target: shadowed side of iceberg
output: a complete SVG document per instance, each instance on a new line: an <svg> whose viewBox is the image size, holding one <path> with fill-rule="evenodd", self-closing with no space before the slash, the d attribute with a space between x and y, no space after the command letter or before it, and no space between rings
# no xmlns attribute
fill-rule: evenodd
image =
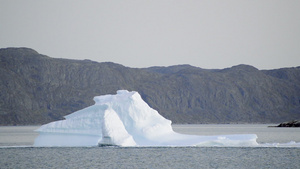
<svg viewBox="0 0 300 169"><path fill-rule="evenodd" d="M101 137L94 135L73 134L65 133L47 133L41 132L39 136L35 139L34 146L39 147L78 147L93 146L97 146L98 144L98 142Z"/></svg>
<svg viewBox="0 0 300 169"><path fill-rule="evenodd" d="M39 132L39 136L35 139L34 146L96 146L102 137L102 127L98 127L103 124L103 119L104 113L107 108L107 105L94 105L78 111L71 114L67 116L65 116L65 120L58 121L49 123L42 126L35 131Z"/></svg>

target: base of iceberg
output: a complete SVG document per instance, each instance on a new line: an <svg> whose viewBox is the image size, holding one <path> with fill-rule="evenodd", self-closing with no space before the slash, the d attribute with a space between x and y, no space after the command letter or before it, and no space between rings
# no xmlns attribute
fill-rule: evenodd
<svg viewBox="0 0 300 169"><path fill-rule="evenodd" d="M256 141L257 137L255 134L237 135L200 136L179 134L173 131L170 120L168 120L163 117L155 110L149 107L147 103L143 101L138 92L129 92L125 90L119 90L116 95L107 95L94 97L95 104L91 106L73 113L69 115L65 116L65 120L56 121L42 126L36 131L39 132L39 136L35 139L34 146L46 147L53 146L73 147L80 146L105 146L109 145L122 146L239 146L255 146L259 145Z"/></svg>

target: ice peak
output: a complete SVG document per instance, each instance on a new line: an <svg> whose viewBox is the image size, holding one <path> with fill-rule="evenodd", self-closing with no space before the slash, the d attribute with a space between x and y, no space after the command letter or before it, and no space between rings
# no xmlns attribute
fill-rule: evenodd
<svg viewBox="0 0 300 169"><path fill-rule="evenodd" d="M130 92L127 90L119 90L118 89L117 94L121 94L128 93Z"/></svg>
<svg viewBox="0 0 300 169"><path fill-rule="evenodd" d="M106 95L98 96L94 97L95 104L103 104L115 102L119 101L119 102L124 100L131 99L132 99L133 94L134 95L139 95L138 92L134 91L129 92L128 90L118 90L116 95Z"/></svg>

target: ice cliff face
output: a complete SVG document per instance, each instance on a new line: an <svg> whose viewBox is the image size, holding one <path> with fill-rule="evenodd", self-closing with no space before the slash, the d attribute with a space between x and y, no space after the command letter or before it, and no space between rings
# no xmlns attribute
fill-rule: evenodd
<svg viewBox="0 0 300 169"><path fill-rule="evenodd" d="M256 145L256 135L213 136L189 136L176 133L172 130L171 121L164 118L155 110L149 107L147 103L145 103L137 92L129 92L125 90L119 90L116 95L110 95L98 96L94 98L95 103L94 105L65 116L65 120L53 122L42 126L37 130L40 134L36 139L34 145L37 146L88 146L107 145L130 146L192 146L196 145L211 146L219 145L238 146L249 146Z"/></svg>

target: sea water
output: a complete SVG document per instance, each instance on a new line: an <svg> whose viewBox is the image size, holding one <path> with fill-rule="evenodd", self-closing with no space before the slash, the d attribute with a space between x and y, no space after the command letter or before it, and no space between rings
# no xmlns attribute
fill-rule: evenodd
<svg viewBox="0 0 300 169"><path fill-rule="evenodd" d="M42 148L32 147L34 139L38 134L32 131L40 126L26 126L24 127L0 127L0 168L299 168L300 164L300 148L296 147L292 148L266 147L132 147L128 148L124 147L54 147ZM174 131L185 134L204 135L244 134L257 134L259 144L271 143L284 143L292 141L300 142L300 128L274 128L269 125L242 125L173 125Z"/></svg>

